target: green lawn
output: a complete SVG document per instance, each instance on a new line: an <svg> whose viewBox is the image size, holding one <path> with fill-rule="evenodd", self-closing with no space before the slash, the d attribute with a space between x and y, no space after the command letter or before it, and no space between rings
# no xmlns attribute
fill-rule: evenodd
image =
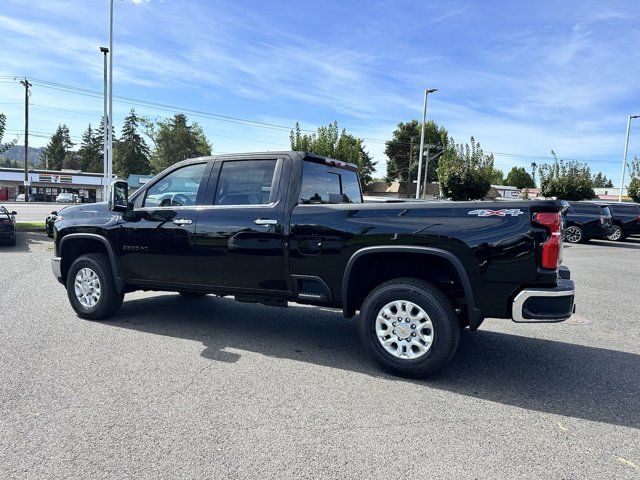
<svg viewBox="0 0 640 480"><path fill-rule="evenodd" d="M16 228L19 229L43 229L45 228L45 224L46 223L37 221L35 222L16 222Z"/></svg>

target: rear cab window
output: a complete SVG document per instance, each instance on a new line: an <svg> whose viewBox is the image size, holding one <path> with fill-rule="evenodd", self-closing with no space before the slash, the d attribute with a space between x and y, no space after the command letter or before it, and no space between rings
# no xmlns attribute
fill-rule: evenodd
<svg viewBox="0 0 640 480"><path fill-rule="evenodd" d="M354 204L362 203L362 196L358 176L356 172L352 170L309 160L304 160L303 164L302 181L299 200L299 204L341 204L345 203Z"/></svg>

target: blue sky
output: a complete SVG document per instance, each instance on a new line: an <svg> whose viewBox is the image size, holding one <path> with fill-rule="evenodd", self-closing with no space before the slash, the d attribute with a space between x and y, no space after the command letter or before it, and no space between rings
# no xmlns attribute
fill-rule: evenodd
<svg viewBox="0 0 640 480"><path fill-rule="evenodd" d="M553 148L560 157L582 159L619 183L627 113L640 113L640 1L422 1L364 2L344 0L338 2L262 1L115 1L114 94L218 114L286 126L299 122L309 130L334 120L364 140L382 175L385 170L384 144L398 122L421 117L423 88L439 88L430 100L428 117L445 126L457 141L466 141L472 135L496 155L497 166L503 169L543 162ZM102 91L102 57L97 47L108 43L108 1L4 0L0 15L0 75L25 77ZM31 130L42 136L30 138L31 145L44 145L59 123L66 123L77 140L88 123L98 124L102 109L102 99L35 85L31 99ZM216 152L288 149L287 130L261 127L189 115L203 126ZM8 115L9 140L23 128L23 91L18 82L0 78L0 110ZM640 153L640 118L632 128L631 155ZM134 105L139 113L154 117L171 115L172 111ZM116 129L132 104L114 102Z"/></svg>

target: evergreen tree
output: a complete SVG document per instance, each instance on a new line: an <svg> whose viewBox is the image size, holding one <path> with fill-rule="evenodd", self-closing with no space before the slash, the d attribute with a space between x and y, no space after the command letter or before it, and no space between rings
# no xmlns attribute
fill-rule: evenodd
<svg viewBox="0 0 640 480"><path fill-rule="evenodd" d="M102 155L101 147L97 140L99 132L92 128L90 123L82 135L80 148L78 152L78 157L79 169L85 172L92 172L99 173L103 172L103 166L104 160Z"/></svg>
<svg viewBox="0 0 640 480"><path fill-rule="evenodd" d="M611 180L606 177L606 175L603 175L602 172L598 172L597 174L593 176L592 183L594 188L609 188L613 187Z"/></svg>
<svg viewBox="0 0 640 480"><path fill-rule="evenodd" d="M148 135L153 141L155 145L151 157L151 164L153 172L157 173L179 161L190 158L210 155L212 148L200 126L195 121L189 126L186 114L178 113L171 118L152 123L148 119L144 119Z"/></svg>
<svg viewBox="0 0 640 480"><path fill-rule="evenodd" d="M12 142L5 144L2 143L6 127L6 116L4 113L0 113L0 156L4 153L17 143L17 141L15 138Z"/></svg>
<svg viewBox="0 0 640 480"><path fill-rule="evenodd" d="M70 138L69 129L64 123L57 128L56 132L52 135L51 139L45 148L42 153L42 157L45 168L52 170L60 170L62 167L66 156L71 150L74 145Z"/></svg>
<svg viewBox="0 0 640 480"><path fill-rule="evenodd" d="M129 114L125 119L119 142L114 148L114 162L113 166L114 172L118 177L125 179L131 174L148 174L152 171L149 159L149 148L139 132L139 127L140 119L132 108Z"/></svg>

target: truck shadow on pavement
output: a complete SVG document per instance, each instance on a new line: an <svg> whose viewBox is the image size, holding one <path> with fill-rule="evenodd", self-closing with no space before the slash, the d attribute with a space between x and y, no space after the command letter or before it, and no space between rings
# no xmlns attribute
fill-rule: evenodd
<svg viewBox="0 0 640 480"><path fill-rule="evenodd" d="M201 342L205 348L200 355L211 360L231 363L238 362L244 351L356 372L401 382L409 382L427 389L436 388L467 396L531 410L640 429L640 355L607 349L487 331L463 332L458 352L447 367L427 380L404 379L385 373L372 363L361 348L354 319L344 320L339 312L294 306L287 309L270 308L252 304L240 304L230 299L210 296L198 299L187 299L169 294L162 296L126 301L113 321L106 324L116 327Z"/></svg>
<svg viewBox="0 0 640 480"><path fill-rule="evenodd" d="M52 242L44 233L34 232L17 231L16 236L16 245L12 246L0 243L0 253L12 253L29 252L35 249L44 249L48 245L52 246Z"/></svg>

